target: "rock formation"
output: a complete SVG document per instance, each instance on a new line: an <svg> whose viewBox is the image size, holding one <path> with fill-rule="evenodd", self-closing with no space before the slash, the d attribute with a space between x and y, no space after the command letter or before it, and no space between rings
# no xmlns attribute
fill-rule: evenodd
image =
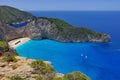
<svg viewBox="0 0 120 80"><path fill-rule="evenodd" d="M84 27L77 28L69 24L62 20L50 18L36 18L28 13L26 12L20 11L20 10L5 6L3 7L0 7L0 8L2 11L0 14L0 16L2 16L1 22L0 31L0 39L6 38L5 39L8 41L18 38L25 37L30 37L32 39L37 39L35 40L42 39L49 39L58 41L63 42L109 42L110 40L110 36L107 34L98 33L98 32L91 30L87 28L82 28ZM15 23L16 22L20 22L19 20L17 21L17 19L17 18L21 18L19 19L23 21L28 21L30 17L30 20L28 24L26 24L28 25L23 27L17 28L13 27L8 24L5 23L6 22L10 23L11 21L13 24L13 19L12 21L11 18L13 18L15 21L16 19ZM16 13L21 13L16 17L11 15L13 14L9 13L9 9L17 12L14 14L16 15L17 15ZM3 13L8 13L6 14L10 14L9 15L4 17ZM3 9L2 8L6 9L8 11L3 11ZM12 16L10 19L9 19L10 18L7 16L11 16ZM24 18L20 17L23 16L24 16ZM7 21L6 18L8 18ZM3 24L4 22L4 25L2 25ZM28 16L25 16L26 15Z"/></svg>

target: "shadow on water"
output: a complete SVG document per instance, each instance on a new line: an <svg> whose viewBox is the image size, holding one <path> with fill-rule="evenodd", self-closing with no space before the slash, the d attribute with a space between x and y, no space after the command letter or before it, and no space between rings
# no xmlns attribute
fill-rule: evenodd
<svg viewBox="0 0 120 80"><path fill-rule="evenodd" d="M11 26L17 28L23 27L27 25L29 23L27 22L24 22L16 24L10 23L8 24Z"/></svg>

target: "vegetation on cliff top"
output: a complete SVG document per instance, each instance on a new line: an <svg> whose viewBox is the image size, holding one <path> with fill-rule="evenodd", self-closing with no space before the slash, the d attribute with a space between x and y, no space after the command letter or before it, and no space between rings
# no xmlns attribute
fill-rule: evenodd
<svg viewBox="0 0 120 80"><path fill-rule="evenodd" d="M40 74L52 73L54 70L54 68L49 64L44 63L43 60L36 60L38 61L33 61L30 65L33 69L34 67L35 73Z"/></svg>
<svg viewBox="0 0 120 80"><path fill-rule="evenodd" d="M79 72L73 72L68 74L67 74L62 77L58 78L54 78L53 80L89 80L91 79L84 74Z"/></svg>
<svg viewBox="0 0 120 80"><path fill-rule="evenodd" d="M4 41L0 40L0 47L2 47L6 53L8 50L9 50L7 45Z"/></svg>
<svg viewBox="0 0 120 80"><path fill-rule="evenodd" d="M0 46L6 48L7 46L7 45L4 41L0 40Z"/></svg>
<svg viewBox="0 0 120 80"><path fill-rule="evenodd" d="M15 8L7 6L0 6L0 21L7 23L14 22L19 22L29 19L33 18L33 15L29 13L22 11L19 10Z"/></svg>
<svg viewBox="0 0 120 80"><path fill-rule="evenodd" d="M59 77L55 77L55 72L52 66L49 64L44 63L44 61L42 60L36 60L38 61L34 61L29 65L34 68L35 73L40 74L34 78L36 78L36 80L90 80L90 78L86 76L86 75L82 73L77 71L78 72L73 72L65 75L62 77L57 78Z"/></svg>
<svg viewBox="0 0 120 80"><path fill-rule="evenodd" d="M18 60L13 56L7 56L3 59L7 62L17 62Z"/></svg>
<svg viewBox="0 0 120 80"><path fill-rule="evenodd" d="M40 17L37 19L46 19L57 26L54 26L58 29L59 33L60 34L64 36L64 37L69 39L69 37L72 37L74 39L80 38L82 42L83 41L84 42L92 38L96 39L100 39L102 36L106 36L108 34L102 34L88 28L84 27L75 27L62 20L53 18Z"/></svg>
<svg viewBox="0 0 120 80"><path fill-rule="evenodd" d="M21 76L16 75L11 77L10 76L10 80L24 80L26 79L19 77Z"/></svg>
<svg viewBox="0 0 120 80"><path fill-rule="evenodd" d="M92 36L98 37L102 35L101 34L96 32L97 31L94 31L85 27L75 27L62 20L58 19L50 18L46 18L57 26L55 27L59 29L57 30L60 30L63 35L64 33L66 37L67 36L73 34L75 37L75 35L80 36L84 36L82 35L87 36L89 36L87 35Z"/></svg>

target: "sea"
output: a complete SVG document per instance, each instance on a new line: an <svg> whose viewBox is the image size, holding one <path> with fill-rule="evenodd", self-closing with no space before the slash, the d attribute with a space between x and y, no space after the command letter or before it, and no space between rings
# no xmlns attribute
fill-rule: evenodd
<svg viewBox="0 0 120 80"><path fill-rule="evenodd" d="M105 33L109 34L111 37L111 42L105 43L66 43L58 42L51 40L45 39L47 40L32 40L16 48L17 51L20 55L21 56L34 59L40 59L48 61L51 61L53 66L54 66L56 72L59 72L65 74L75 71L79 71L87 75L92 79L90 80L120 80L120 11L29 11L29 12L38 17L42 17L57 18L65 21L76 27L87 27L98 32Z"/></svg>

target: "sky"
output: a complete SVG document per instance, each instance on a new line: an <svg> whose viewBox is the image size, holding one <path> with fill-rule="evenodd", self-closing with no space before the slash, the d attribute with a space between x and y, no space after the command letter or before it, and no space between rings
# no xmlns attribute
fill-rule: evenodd
<svg viewBox="0 0 120 80"><path fill-rule="evenodd" d="M84 11L88 10L97 11L95 10L100 11L98 10L103 11L114 11L112 10L116 11L120 10L120 0L0 0L0 5L5 5L14 7L18 8L22 10L35 10L33 11L41 10L46 11L50 10L55 11L55 10L60 11L58 10L66 11L66 10L70 11L74 10L75 11L79 11L83 10L81 11L86 10Z"/></svg>

